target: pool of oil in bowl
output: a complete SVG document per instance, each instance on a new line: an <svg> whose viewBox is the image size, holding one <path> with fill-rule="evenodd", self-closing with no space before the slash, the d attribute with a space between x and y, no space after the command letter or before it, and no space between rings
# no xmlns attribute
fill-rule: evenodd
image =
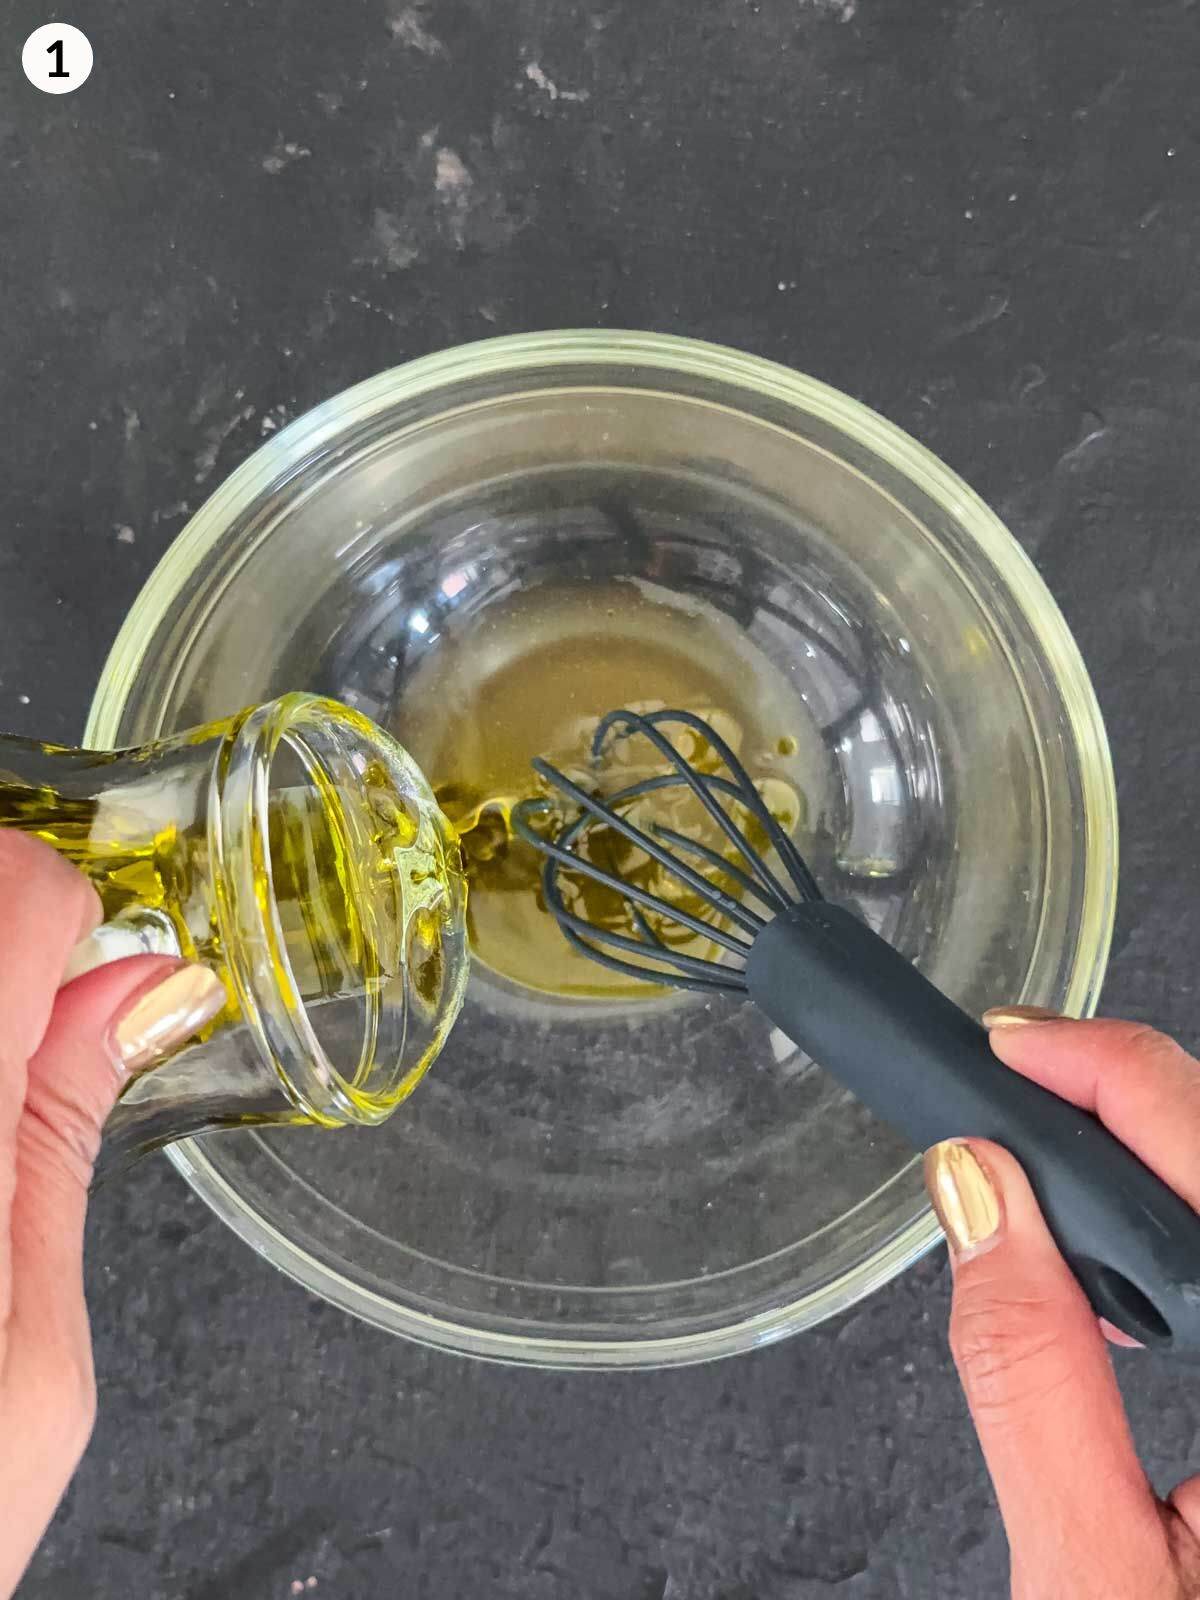
<svg viewBox="0 0 1200 1600"><path fill-rule="evenodd" d="M802 830L809 812L811 776L827 764L800 695L731 621L699 601L684 602L646 581L629 579L581 583L537 583L515 596L502 612L433 651L409 681L397 731L426 773L443 808L462 835L470 878L469 931L473 956L501 978L531 990L577 998L655 998L656 989L590 962L567 942L541 900L541 857L511 833L511 810L519 800L539 792L530 763L542 755L586 786L594 786L591 738L602 715L618 707L647 711L670 707L696 712L710 722L744 761L773 813L789 831ZM605 766L621 785L666 768L642 740L616 744ZM702 813L689 796L663 796L655 809L704 840ZM589 916L617 927L607 904L592 896ZM704 940L688 953L710 954Z"/></svg>

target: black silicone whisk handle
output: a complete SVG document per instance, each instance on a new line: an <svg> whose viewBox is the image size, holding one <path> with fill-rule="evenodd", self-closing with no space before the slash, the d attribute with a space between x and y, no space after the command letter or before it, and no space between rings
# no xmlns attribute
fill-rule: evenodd
<svg viewBox="0 0 1200 1600"><path fill-rule="evenodd" d="M778 916L757 937L745 972L751 997L773 1022L881 1117L922 1150L948 1137L975 1136L997 1141L1017 1157L1029 1177L1053 1235L1097 1313L1147 1346L1200 1351L1200 1216L1096 1119L1001 1064L992 1053L982 1026L942 994L912 964L848 910L828 903L801 904Z"/></svg>

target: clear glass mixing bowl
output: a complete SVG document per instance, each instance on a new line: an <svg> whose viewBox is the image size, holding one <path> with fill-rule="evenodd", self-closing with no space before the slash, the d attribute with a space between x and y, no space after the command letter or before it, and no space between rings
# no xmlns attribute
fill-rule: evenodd
<svg viewBox="0 0 1200 1600"><path fill-rule="evenodd" d="M500 340L459 349L385 373L316 408L257 451L191 521L139 597L104 670L87 733L97 745L135 744L297 688L354 703L399 736L435 707L444 663L519 651L521 631L505 621L544 584L588 593L623 583L700 644L735 635L739 675L788 698L817 874L862 911L968 1010L1020 999L1083 1014L1094 1006L1110 940L1117 858L1115 796L1105 734L1084 666L1056 605L1008 532L960 480L904 434L847 397L787 370L722 348L652 335L572 332ZM274 1263L326 1298L390 1330L460 1352L545 1365L641 1366L711 1359L817 1323L893 1277L937 1239L915 1156L749 1007L687 995L618 1002L550 997L476 968L463 1016L424 1087L382 1128L362 1132L238 1131L176 1146L170 1157L218 1214ZM570 695L570 683L547 676L545 697Z"/></svg>

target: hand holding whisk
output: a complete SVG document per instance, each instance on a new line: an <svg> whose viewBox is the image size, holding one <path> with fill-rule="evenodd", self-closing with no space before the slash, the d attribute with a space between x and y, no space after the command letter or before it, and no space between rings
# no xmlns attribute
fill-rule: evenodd
<svg viewBox="0 0 1200 1600"><path fill-rule="evenodd" d="M539 830L562 806L549 798L524 801L512 818L517 834L546 855L542 884L547 907L575 948L612 970L658 985L750 998L777 1027L921 1150L948 1138L974 1136L998 1141L1022 1161L1055 1238L1098 1314L1144 1344L1200 1350L1200 1217L1094 1117L1003 1066L992 1054L985 1030L849 909L826 901L796 844L767 806L744 765L716 731L692 712L617 710L601 720L592 747L596 762L616 742L636 735L648 741L667 768L604 794L587 789L542 759L533 764L541 779L568 803L570 818L552 837ZM650 815L644 826L634 818L681 791L689 793L729 854ZM603 925L578 910L587 883L599 884L625 908L621 926ZM650 861L660 869L652 885L638 881L635 868ZM679 746L686 740L705 757L703 768Z"/></svg>

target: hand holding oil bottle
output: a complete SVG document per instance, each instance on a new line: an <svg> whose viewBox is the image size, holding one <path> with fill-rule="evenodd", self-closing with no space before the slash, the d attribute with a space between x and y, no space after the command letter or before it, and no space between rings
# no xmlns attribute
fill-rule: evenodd
<svg viewBox="0 0 1200 1600"><path fill-rule="evenodd" d="M457 840L416 764L388 735L350 708L317 696L295 693L221 721L114 753L74 750L0 737L0 824L38 837L83 871L100 895L106 923L96 947L138 945L202 965L220 986L225 1002L205 1017L196 1043L179 1053L189 1034L152 1059L176 1052L169 1066L130 1079L104 1132L106 1171L176 1138L224 1126L270 1123L371 1126L385 1120L415 1087L437 1054L460 1009L467 976L465 883Z"/></svg>

